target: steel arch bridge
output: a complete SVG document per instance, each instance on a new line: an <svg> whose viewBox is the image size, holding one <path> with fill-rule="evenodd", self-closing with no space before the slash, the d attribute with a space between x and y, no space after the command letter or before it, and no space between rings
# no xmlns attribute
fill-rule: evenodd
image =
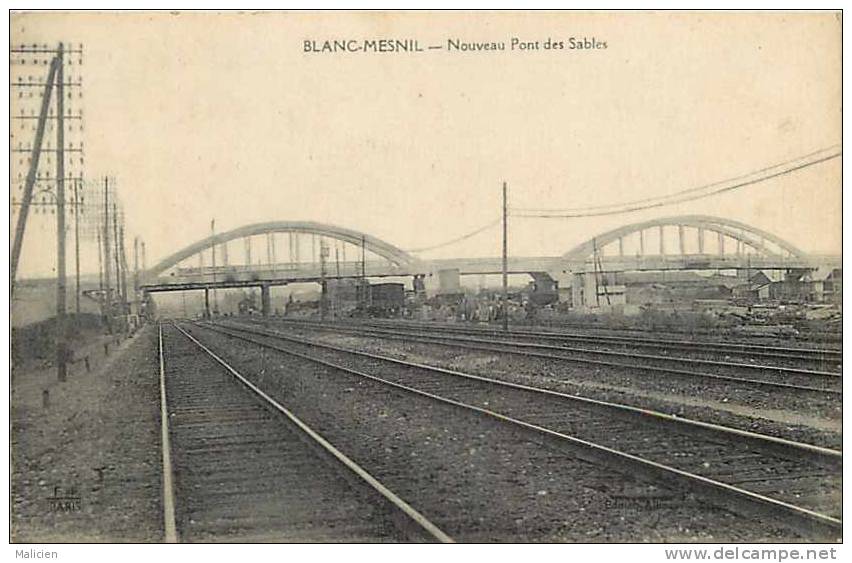
<svg viewBox="0 0 852 563"><path fill-rule="evenodd" d="M405 251L389 243L365 233L337 226L315 222L295 221L274 221L248 225L207 237L180 250L164 258L145 272L146 282L152 282L187 259L217 247L221 247L231 241L262 235L272 235L280 233L302 235L311 235L343 242L357 247L361 247L386 261L390 270L407 270L420 262L417 258Z"/></svg>
<svg viewBox="0 0 852 563"><path fill-rule="evenodd" d="M811 260L809 255L783 239L771 233L738 221L705 215L684 215L656 219L622 226L593 237L564 254L561 258L574 271L583 270L597 262L601 269L613 271L636 269L647 270L658 269L796 268L809 266ZM677 235L675 249L667 245L676 229ZM707 240L708 232L712 237Z"/></svg>

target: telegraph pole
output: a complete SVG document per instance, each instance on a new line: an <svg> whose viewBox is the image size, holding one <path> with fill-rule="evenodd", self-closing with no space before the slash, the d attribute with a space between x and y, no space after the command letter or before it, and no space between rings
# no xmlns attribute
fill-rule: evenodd
<svg viewBox="0 0 852 563"><path fill-rule="evenodd" d="M80 316L80 298L81 294L80 281L80 254L79 231L79 217L81 210L79 196L79 191L80 179L76 179L74 185L75 239L75 271L76 283L75 302L76 314Z"/></svg>
<svg viewBox="0 0 852 563"><path fill-rule="evenodd" d="M99 279L98 289L102 292L104 287L103 278L103 265L102 244L102 240L100 231L97 231L96 235L98 248L98 271Z"/></svg>
<svg viewBox="0 0 852 563"><path fill-rule="evenodd" d="M121 292L121 258L119 255L119 251L118 246L120 243L118 236L118 205L113 197L112 206L112 236L115 241L114 245L115 249L112 256L115 261L115 291L118 295L119 307L123 299Z"/></svg>
<svg viewBox="0 0 852 563"><path fill-rule="evenodd" d="M106 319L108 331L112 333L112 304L110 272L111 266L110 231L109 200L109 182L108 177L104 177L104 213L103 236L103 260L104 282L104 311Z"/></svg>
<svg viewBox="0 0 852 563"><path fill-rule="evenodd" d="M503 227L502 250L502 325L503 331L508 331L508 274L507 229L507 185L504 181L502 190L503 204L502 223Z"/></svg>
<svg viewBox="0 0 852 563"><path fill-rule="evenodd" d="M123 290L121 282L122 277L121 273L120 254L119 249L120 241L118 229L118 216L117 205L115 201L113 201L113 225L114 247L113 256L115 264L116 278L116 291L120 308L119 313L123 315L123 305L124 299Z"/></svg>
<svg viewBox="0 0 852 563"><path fill-rule="evenodd" d="M57 135L56 139L57 163L56 173L57 177L56 191L57 213L57 325L57 373L59 381L65 381L67 372L66 362L67 358L66 295L65 216L65 195L64 184L65 180L64 153L64 101L63 44L60 43L57 50L58 67L56 75L57 83Z"/></svg>
<svg viewBox="0 0 852 563"><path fill-rule="evenodd" d="M136 299L137 295L139 291L139 238L137 235L134 239L134 302Z"/></svg>
<svg viewBox="0 0 852 563"><path fill-rule="evenodd" d="M66 169L73 169L77 161L65 161L66 152L82 152L82 143L75 150L73 141L66 147L65 119L82 119L82 114L72 115L71 101L66 99L66 88L82 87L82 82L74 82L73 69L66 78L64 65L66 58L79 54L77 63L82 65L82 44L78 50L59 42L55 49L47 46L31 45L10 46L9 72L10 88L26 88L30 93L25 97L19 90L16 111L10 113L10 120L37 120L32 128L35 133L32 145L26 148L20 142L10 143L10 153L29 153L20 204L13 198L11 204L20 206L10 253L10 299L13 298L26 225L37 182L52 182L52 172L47 170L43 176L39 171L42 152L56 151L56 184L54 188L38 186L53 196L56 207L57 246L56 259L56 311L55 328L57 377L61 381L66 380L68 352L67 259L66 213L68 205L73 205L75 212L75 247L77 256L76 277L76 312L80 312L79 248L79 220L80 204L77 184L74 185L74 202L66 201ZM56 119L56 148L44 147L49 120ZM11 67L23 65L39 65L34 76L21 74L24 68L17 72ZM27 104L24 100L34 98L40 106L37 112L31 107L28 112L23 106ZM38 75L42 64L46 66L46 79L43 83L39 81ZM10 128L10 140L26 136ZM43 87L41 98L32 94L34 88ZM53 113L52 100L55 93L57 114ZM10 157L10 179L14 162ZM28 130L23 121L19 130ZM20 157L18 164L24 167L24 160ZM14 182L22 180L19 172ZM49 205L43 200L42 206Z"/></svg>
<svg viewBox="0 0 852 563"><path fill-rule="evenodd" d="M127 274L128 266L126 256L125 231L124 218L122 218L122 222L120 226L120 260L122 271L122 282L124 302L124 310L125 314L130 314L129 305L129 293L127 283Z"/></svg>
<svg viewBox="0 0 852 563"><path fill-rule="evenodd" d="M14 237L10 260L10 299L14 289L17 269L22 248L23 238L34 187L36 181L43 141L51 98L51 94L56 80L56 76L61 65L61 59L57 56L52 59L48 73L39 114L34 142L31 151L30 164L25 183L24 191Z"/></svg>

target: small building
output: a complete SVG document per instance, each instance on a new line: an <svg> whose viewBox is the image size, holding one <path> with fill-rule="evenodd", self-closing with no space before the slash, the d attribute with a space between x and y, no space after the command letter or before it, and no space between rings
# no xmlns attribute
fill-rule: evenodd
<svg viewBox="0 0 852 563"><path fill-rule="evenodd" d="M772 282L768 276L762 271L758 271L749 278L747 282L733 287L732 290L732 296L737 299L751 301L762 301L772 298Z"/></svg>
<svg viewBox="0 0 852 563"><path fill-rule="evenodd" d="M826 267L821 267L814 270L795 270L788 272L783 281L773 283L771 290L772 298L787 301L807 303L821 303L826 302L839 303L842 298L842 269ZM829 290L825 292L827 283Z"/></svg>
<svg viewBox="0 0 852 563"><path fill-rule="evenodd" d="M823 299L825 303L842 304L842 268L834 268L823 280Z"/></svg>
<svg viewBox="0 0 852 563"><path fill-rule="evenodd" d="M531 272L533 279L527 286L524 292L526 298L536 306L542 307L559 301L558 286L558 282L544 272Z"/></svg>

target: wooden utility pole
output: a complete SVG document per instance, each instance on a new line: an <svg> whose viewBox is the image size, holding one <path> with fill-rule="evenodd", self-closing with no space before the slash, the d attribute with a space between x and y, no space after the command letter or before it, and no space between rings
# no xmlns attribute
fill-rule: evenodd
<svg viewBox="0 0 852 563"><path fill-rule="evenodd" d="M139 288L139 238L137 235L134 239L134 300L136 300L138 296Z"/></svg>
<svg viewBox="0 0 852 563"><path fill-rule="evenodd" d="M55 83L58 70L61 65L61 60L58 56L53 58L49 69L36 128L35 139L31 151L30 164L25 183L23 196L16 226L10 258L10 299L14 291L16 274L22 248L23 239L29 210L32 200L33 189L36 181L51 98L51 94Z"/></svg>
<svg viewBox="0 0 852 563"><path fill-rule="evenodd" d="M125 314L129 314L129 293L127 283L127 276L128 266L126 256L125 233L124 219L122 217L122 222L120 226L120 243L119 247L122 276L122 286L124 301L124 309Z"/></svg>
<svg viewBox="0 0 852 563"><path fill-rule="evenodd" d="M104 282L104 312L107 324L108 331L112 334L112 313L111 266L110 226L109 195L109 182L108 177L104 177L104 212L103 235L103 260Z"/></svg>
<svg viewBox="0 0 852 563"><path fill-rule="evenodd" d="M104 287L103 280L103 266L102 243L102 239L100 231L97 231L96 235L98 248L98 271L99 279L98 289L102 292Z"/></svg>
<svg viewBox="0 0 852 563"><path fill-rule="evenodd" d="M122 277L120 259L120 242L118 226L118 216L117 205L115 201L113 201L113 227L114 247L113 258L115 263L116 279L116 290L119 306L119 314L123 314L123 307L124 299L123 288L121 282Z"/></svg>
<svg viewBox="0 0 852 563"><path fill-rule="evenodd" d="M502 193L503 199L503 204L502 223L503 227L502 250L502 325L503 331L508 331L508 256L507 233L507 185L504 181Z"/></svg>
<svg viewBox="0 0 852 563"><path fill-rule="evenodd" d="M65 216L65 195L64 184L65 180L64 155L64 101L63 46L60 42L57 53L58 67L56 75L57 103L57 135L56 139L57 163L56 173L57 177L56 189L57 213L57 282L56 343L57 375L59 381L65 381L67 373L67 354L66 295Z"/></svg>
<svg viewBox="0 0 852 563"><path fill-rule="evenodd" d="M76 314L80 316L80 299L81 295L80 280L80 253L79 230L79 223L81 208L79 197L79 193L80 179L76 179L74 183L74 202L75 232L75 276L76 280L75 303Z"/></svg>

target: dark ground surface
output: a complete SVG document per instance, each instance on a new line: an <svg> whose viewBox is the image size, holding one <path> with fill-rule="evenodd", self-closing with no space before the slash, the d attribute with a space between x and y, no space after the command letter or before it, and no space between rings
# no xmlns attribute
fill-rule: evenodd
<svg viewBox="0 0 852 563"><path fill-rule="evenodd" d="M55 318L51 318L21 327L12 327L10 336L11 344L11 355L13 364L22 370L33 369L55 365L55 359L56 325ZM103 332L99 316L90 314L69 315L67 323L67 338L74 348L101 338Z"/></svg>
<svg viewBox="0 0 852 563"><path fill-rule="evenodd" d="M117 350L111 345L109 357L104 356L100 337L82 348L89 350L91 372L87 373L82 362L72 365L66 382L58 383L53 368L15 370L11 400L11 541L19 542L154 542L162 539L160 426L156 329L147 327L131 338L123 341ZM69 510L58 509L48 498L55 496L79 498L66 506ZM50 394L50 408L42 407L42 393L46 388Z"/></svg>
<svg viewBox="0 0 852 563"><path fill-rule="evenodd" d="M687 378L670 378L656 374L639 371L632 373L626 370L484 351L468 350L456 347L320 332L289 326L276 325L272 322L270 328L332 344L466 372L603 400L632 405L684 417L842 450L842 405L839 399L828 399L823 395L804 393L778 394L736 383L726 384L691 381Z"/></svg>

